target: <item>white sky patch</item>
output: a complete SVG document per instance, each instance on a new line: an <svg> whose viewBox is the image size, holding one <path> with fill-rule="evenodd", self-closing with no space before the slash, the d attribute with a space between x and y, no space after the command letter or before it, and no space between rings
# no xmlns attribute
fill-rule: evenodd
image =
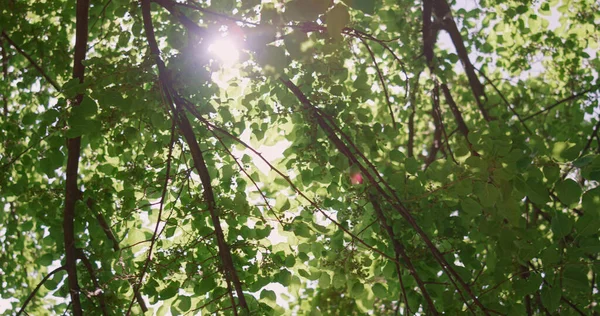
<svg viewBox="0 0 600 316"><path fill-rule="evenodd" d="M283 152L292 144L287 140L283 140L271 146L262 145L259 147L254 149L260 153L263 158L271 163L276 160L284 157ZM267 163L262 160L258 155L248 149L240 150L234 148L231 153L237 158L241 158L245 154L252 158L252 162L256 167L259 170L266 175L270 172L270 168ZM250 142L251 130L247 129L238 137L247 144L251 143Z"/></svg>

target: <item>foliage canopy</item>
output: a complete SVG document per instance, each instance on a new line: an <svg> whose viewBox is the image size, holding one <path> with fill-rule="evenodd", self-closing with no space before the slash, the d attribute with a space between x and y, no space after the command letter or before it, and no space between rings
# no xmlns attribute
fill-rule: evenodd
<svg viewBox="0 0 600 316"><path fill-rule="evenodd" d="M594 1L519 1L375 0L196 1L190 0L24 1L0 0L1 93L0 140L0 243L0 297L11 304L8 313L93 315L160 314L307 315L369 314L598 315L600 196L599 86L600 5ZM217 48L216 41L235 43L238 47Z"/></svg>

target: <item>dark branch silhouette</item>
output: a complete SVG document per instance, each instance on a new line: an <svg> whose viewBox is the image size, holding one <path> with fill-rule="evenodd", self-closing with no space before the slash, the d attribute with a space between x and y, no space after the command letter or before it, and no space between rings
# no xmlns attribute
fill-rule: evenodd
<svg viewBox="0 0 600 316"><path fill-rule="evenodd" d="M20 54L28 60L31 64L42 76L56 91L60 91L60 85L53 79L35 62L31 56L24 51L10 38L8 34L2 31L1 35Z"/></svg>
<svg viewBox="0 0 600 316"><path fill-rule="evenodd" d="M19 316L23 313L28 304L33 298L41 286L51 277L58 272L63 270L67 270L65 266L60 266L49 273L43 278L29 295L23 303L20 309L17 313L16 315Z"/></svg>
<svg viewBox="0 0 600 316"><path fill-rule="evenodd" d="M64 243L66 258L66 268L68 275L68 286L71 299L73 315L78 316L83 315L80 299L80 290L78 282L76 263L77 255L74 226L75 214L75 205L80 196L80 192L77 184L81 142L81 137L67 139L67 148L66 189L63 219ZM88 38L88 26L89 0L77 0L76 9L76 34L73 73L73 78L77 79L82 84L84 80L84 73L85 69L83 62L86 57ZM83 94L78 94L72 102L74 107L80 105L83 99Z"/></svg>

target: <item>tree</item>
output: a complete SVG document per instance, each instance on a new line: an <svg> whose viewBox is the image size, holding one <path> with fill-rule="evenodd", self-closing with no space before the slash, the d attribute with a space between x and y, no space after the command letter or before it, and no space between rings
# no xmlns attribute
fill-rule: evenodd
<svg viewBox="0 0 600 316"><path fill-rule="evenodd" d="M0 263L0 297L10 304L10 314L130 315L144 313L255 315L307 314L314 315L369 314L598 315L600 200L600 121L598 117L600 5L593 1L495 1L468 2L383 0L181 1L172 0L45 2L2 0L0 26L2 59L0 158L0 240L3 246ZM281 156L268 158L268 148L280 150Z"/></svg>

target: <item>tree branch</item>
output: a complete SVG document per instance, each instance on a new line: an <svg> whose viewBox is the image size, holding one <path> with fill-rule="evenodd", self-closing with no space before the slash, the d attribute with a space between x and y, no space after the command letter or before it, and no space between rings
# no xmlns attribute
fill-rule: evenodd
<svg viewBox="0 0 600 316"><path fill-rule="evenodd" d="M482 70L478 69L476 69L493 88L507 106L516 117L523 126L527 132L527 133L531 135L532 133L530 129L527 126L524 120L522 119L520 115L508 101L504 95L497 87L485 74Z"/></svg>
<svg viewBox="0 0 600 316"><path fill-rule="evenodd" d="M585 95L590 92L598 90L600 86L596 86L583 91L579 93L575 94L556 102L553 104L528 116L523 119L523 121L526 121L540 114L548 111L564 103L581 97Z"/></svg>
<svg viewBox="0 0 600 316"><path fill-rule="evenodd" d="M469 141L468 136L469 130L463 118L462 114L458 108L446 83L442 83L441 86L445 99L452 112L456 122L458 126L458 130L462 133L473 156L479 156L479 154L475 151L471 142Z"/></svg>
<svg viewBox="0 0 600 316"><path fill-rule="evenodd" d="M6 48L2 39L2 36L0 36L0 45L2 62L2 70L3 78L4 82L8 82L8 56L6 53ZM7 91L2 91L3 113L3 114L6 120L8 117L8 98L7 94L9 94L8 90L9 90L7 87Z"/></svg>
<svg viewBox="0 0 600 316"><path fill-rule="evenodd" d="M33 298L41 286L51 277L58 272L64 270L66 270L66 266L61 266L53 270L43 278L29 295L19 310L16 315L18 316L22 314L28 304Z"/></svg>
<svg viewBox="0 0 600 316"><path fill-rule="evenodd" d="M203 194L205 202L208 204L208 208L215 231L219 253L222 263L225 277L228 283L233 283L241 308L249 313L249 308L244 295L241 283L234 265L230 249L226 242L217 212L215 199L211 183L211 179L201 150L190 123L185 114L185 105L177 95L170 87L170 83L167 77L165 66L160 56L160 51L155 38L152 22L150 8L150 0L142 0L142 10L144 23L144 27L150 50L154 56L159 69L159 76L161 83L163 92L170 106L173 118L176 122L190 149L196 170L197 170L204 189ZM233 302L233 311L237 311L235 302Z"/></svg>
<svg viewBox="0 0 600 316"><path fill-rule="evenodd" d="M387 224L386 217L375 195L373 194L369 194L369 199L382 226L385 230L390 238L398 261L400 256L404 260L410 273L415 280L429 308L429 312L434 315L438 315L439 314L435 307L433 301L426 288L424 283L418 274L410 258L407 254L403 245L396 238L392 228ZM404 295L407 311L409 311L409 306L406 293L403 284L398 263L396 263L396 268L400 285L402 286L402 291Z"/></svg>
<svg viewBox="0 0 600 316"><path fill-rule="evenodd" d="M432 116L435 129L434 131L433 140L429 150L429 154L425 161L425 169L436 159L437 154L441 147L441 142L442 130L440 113L436 110L439 106L439 85L436 83L434 90L433 89L431 116Z"/></svg>
<svg viewBox="0 0 600 316"><path fill-rule="evenodd" d="M474 67L469 58L468 53L459 30L455 22L451 12L450 6L446 0L428 0L433 2L433 12L437 19L439 19L442 29L448 32L455 47L457 53L462 63L469 81L471 89L475 97L479 110L486 121L492 120L491 116L489 115L482 102L487 99L483 86L479 80L474 70Z"/></svg>
<svg viewBox="0 0 600 316"><path fill-rule="evenodd" d="M77 257L82 261L88 272L93 283L96 288L93 293L94 296L98 296L100 307L102 311L103 315L107 316L108 312L104 295L104 291L98 282L96 276L94 269L91 263L85 254L82 249L77 249Z"/></svg>
<svg viewBox="0 0 600 316"><path fill-rule="evenodd" d="M396 129L397 125L394 116L392 106L390 101L386 83L384 77L380 68L376 60L376 58L373 52L369 46L364 39L359 37L359 39L363 44L366 48L372 60L378 75L379 80L381 85L384 92L385 98L393 125L394 129Z"/></svg>
<svg viewBox="0 0 600 316"><path fill-rule="evenodd" d="M102 212L94 209L94 201L92 198L88 198L86 201L87 206L92 212L95 216L98 223L105 233L106 237L112 242L114 251L119 251L119 242L116 238L110 226L106 220Z"/></svg>
<svg viewBox="0 0 600 316"><path fill-rule="evenodd" d="M464 281L452 266L448 262L419 225L408 209L404 206L396 195L390 196L379 184L372 174L359 162L357 158L335 133L331 126L326 123L321 113L295 84L288 79L280 78L280 81L293 93L303 106L305 110L309 111L318 124L333 144L341 153L347 157L350 163L358 166L363 175L368 179L370 183L410 225L417 233L425 243L438 263L449 276L450 280L454 283L453 276L461 286L469 295L474 302L481 310L485 315L489 315L489 310L483 306L468 284ZM373 173L380 177L380 173L370 164L372 167ZM457 290L462 294L457 285ZM465 301L468 307L470 305Z"/></svg>
<svg viewBox="0 0 600 316"><path fill-rule="evenodd" d="M418 72L414 79L414 82L411 88L410 97L410 103L411 113L409 114L408 129L407 157L414 157L414 139L415 135L414 118L416 114L416 100L418 96L419 90L419 79L422 72Z"/></svg>
<svg viewBox="0 0 600 316"><path fill-rule="evenodd" d="M75 205L80 193L77 182L78 174L78 167L80 155L81 137L67 139L67 145L68 153L66 175L66 189L63 219L64 243L66 258L66 268L68 275L68 285L71 298L73 316L80 316L83 314L80 300L79 286L77 278L76 260L77 256L75 245L74 221L75 217ZM88 38L88 26L89 0L77 0L76 7L76 34L73 73L74 78L83 84L85 68L83 62L86 57ZM78 94L73 101L73 106L79 106L83 98L83 94Z"/></svg>
<svg viewBox="0 0 600 316"><path fill-rule="evenodd" d="M31 63L34 68L44 77L49 84L51 84L56 91L60 91L60 85L54 81L51 77L47 75L45 71L34 61L32 57L20 48L8 35L8 34L3 31L2 30L1 34L11 46ZM87 37L86 39L86 46L87 44ZM87 20L86 23L87 26ZM87 19L87 14L86 17ZM87 28L86 31L87 33Z"/></svg>

